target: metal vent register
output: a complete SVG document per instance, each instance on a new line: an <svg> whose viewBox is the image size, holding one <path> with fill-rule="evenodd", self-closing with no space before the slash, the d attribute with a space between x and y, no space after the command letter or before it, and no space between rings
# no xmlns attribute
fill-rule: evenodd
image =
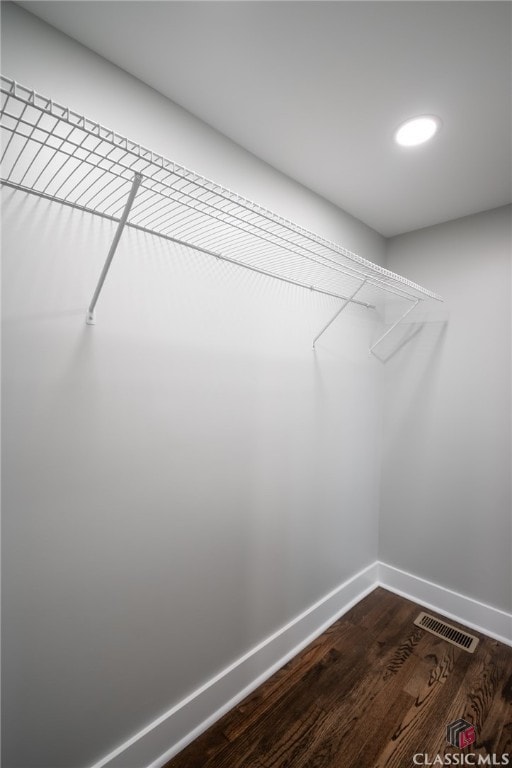
<svg viewBox="0 0 512 768"><path fill-rule="evenodd" d="M421 612L414 622L415 625L437 636L470 653L474 652L479 642L478 638L456 628L444 622L425 612Z"/></svg>

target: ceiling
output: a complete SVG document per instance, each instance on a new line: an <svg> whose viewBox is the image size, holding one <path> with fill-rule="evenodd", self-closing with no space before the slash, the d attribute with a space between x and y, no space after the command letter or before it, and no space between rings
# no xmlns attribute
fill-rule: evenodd
<svg viewBox="0 0 512 768"><path fill-rule="evenodd" d="M512 2L353 2L313 0L219 2L215 0L94 2L51 0L19 4L167 96L268 163L352 214L387 237L509 203L511 199ZM393 143L394 129L407 117L432 113L442 120L442 129L431 143L415 148L400 148Z"/></svg>

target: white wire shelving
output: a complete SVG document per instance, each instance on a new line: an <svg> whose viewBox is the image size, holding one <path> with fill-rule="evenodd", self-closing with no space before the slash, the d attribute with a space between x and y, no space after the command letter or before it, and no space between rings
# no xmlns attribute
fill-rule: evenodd
<svg viewBox="0 0 512 768"><path fill-rule="evenodd" d="M315 234L251 201L71 110L2 75L0 118L2 136L1 181L4 185L118 222L116 234L87 313L87 323L94 324L94 309L124 226L156 235L273 278L332 296L342 301L341 307L316 338L314 343L349 303L373 309L379 295L389 295L408 301L403 318L422 300L442 300L438 295Z"/></svg>

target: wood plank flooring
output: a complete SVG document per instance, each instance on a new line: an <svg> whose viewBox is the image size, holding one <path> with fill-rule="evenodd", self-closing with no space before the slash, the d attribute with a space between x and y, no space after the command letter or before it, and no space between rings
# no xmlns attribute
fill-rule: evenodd
<svg viewBox="0 0 512 768"><path fill-rule="evenodd" d="M512 767L512 648L477 633L480 642L474 654L470 654L414 626L413 621L422 608L379 587L332 626L325 633L164 767L173 768L414 768L413 755L420 754L416 761L433 761L438 753L442 756L461 752L446 743L446 725L462 717L476 727L476 743L462 751L466 754L486 756L488 766L509 753Z"/></svg>

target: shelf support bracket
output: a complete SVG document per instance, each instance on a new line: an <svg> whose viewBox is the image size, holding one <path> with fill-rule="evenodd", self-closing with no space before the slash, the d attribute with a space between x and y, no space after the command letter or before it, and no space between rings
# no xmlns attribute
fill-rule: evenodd
<svg viewBox="0 0 512 768"><path fill-rule="evenodd" d="M347 306L355 297L362 288L363 288L367 281L367 278L365 278L353 293L350 297L345 300L341 307L328 322L318 334L313 341L313 350L315 347L315 345L318 340L343 311Z"/></svg>
<svg viewBox="0 0 512 768"><path fill-rule="evenodd" d="M136 173L133 178L130 192L121 217L118 224L113 240L91 301L86 314L86 323L89 325L95 325L95 307L106 277L108 273L122 233L139 187L142 180L142 174Z"/></svg>
<svg viewBox="0 0 512 768"><path fill-rule="evenodd" d="M373 354L376 347L392 332L419 303L421 299L417 298L405 311L398 320L396 320L386 332L371 346L369 350L369 354Z"/></svg>

